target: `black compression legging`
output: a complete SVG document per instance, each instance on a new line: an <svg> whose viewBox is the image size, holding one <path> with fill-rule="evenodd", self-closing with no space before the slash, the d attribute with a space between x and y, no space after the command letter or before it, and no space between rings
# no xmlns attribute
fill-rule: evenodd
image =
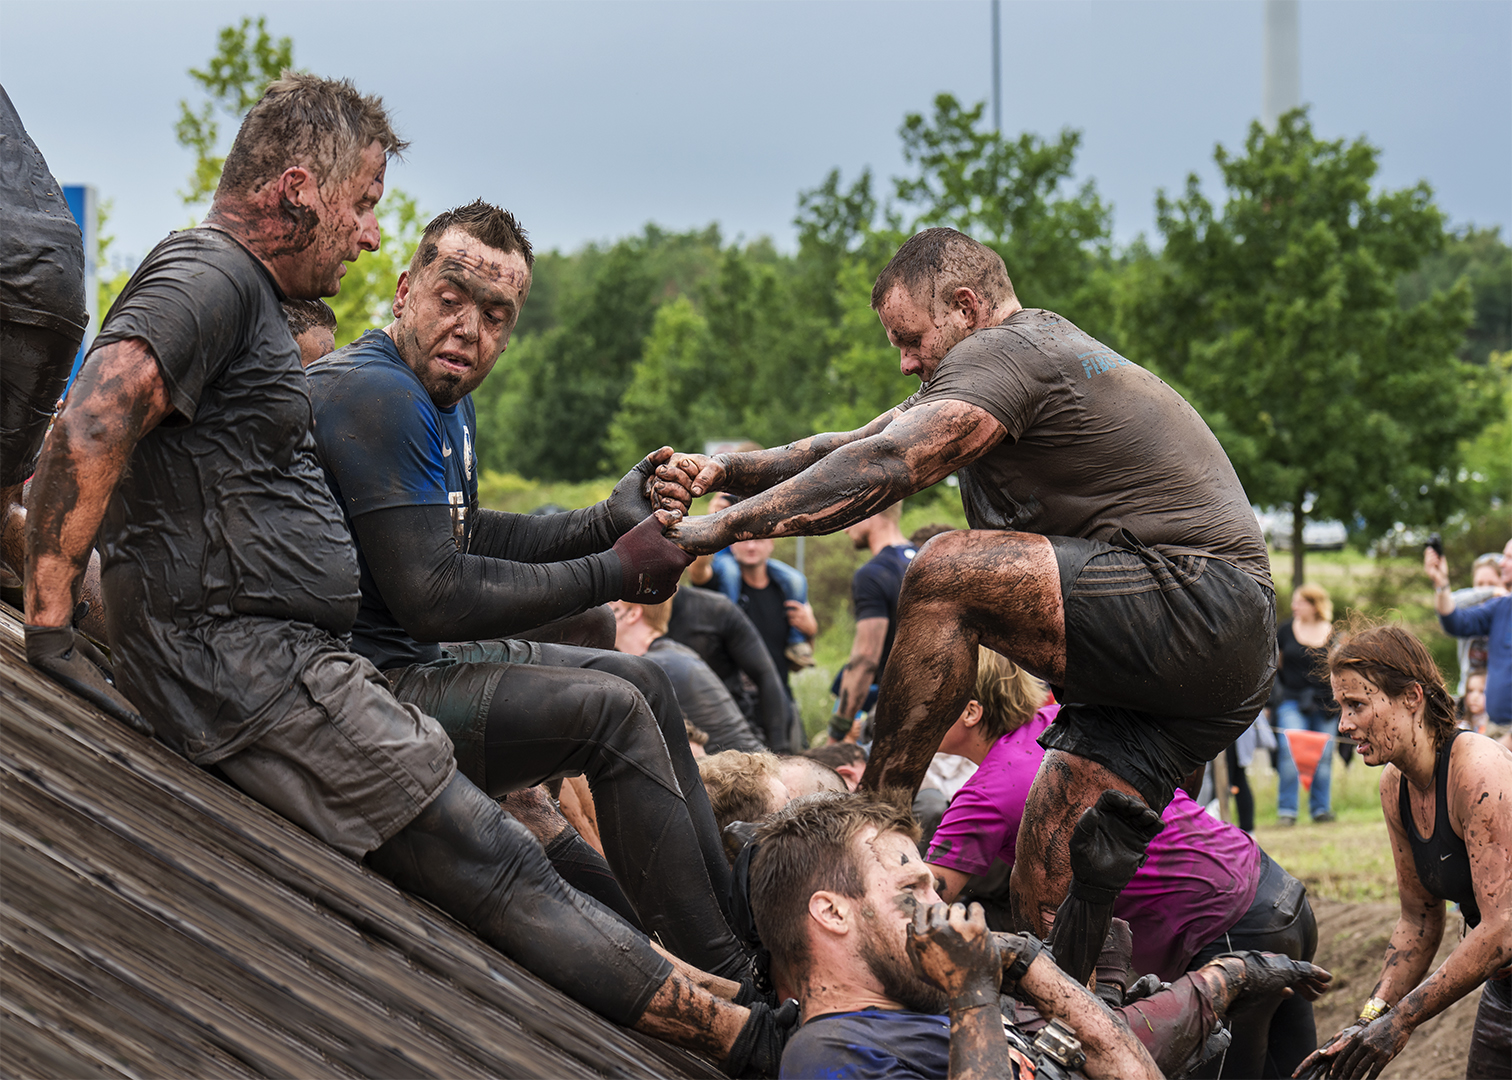
<svg viewBox="0 0 1512 1080"><path fill-rule="evenodd" d="M395 836L367 856L368 864L400 887L435 903L531 972L584 1005L622 1025L634 1025L673 969L640 935L586 897L567 886L549 864L535 836L459 773L432 803Z"/></svg>
<svg viewBox="0 0 1512 1080"><path fill-rule="evenodd" d="M714 974L737 979L746 973L745 954L729 929L725 908L729 877L712 812L689 749L680 711L665 675L654 665L638 657L560 645L507 641L448 645L446 660L387 672L396 696L437 718L455 741L460 769L492 797L579 772L587 777L594 796L605 855L645 929L684 960Z"/></svg>

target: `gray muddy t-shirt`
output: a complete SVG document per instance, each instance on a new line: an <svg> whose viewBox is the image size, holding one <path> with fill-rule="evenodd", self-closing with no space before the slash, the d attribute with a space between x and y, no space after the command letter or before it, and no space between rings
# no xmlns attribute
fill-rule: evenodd
<svg viewBox="0 0 1512 1080"><path fill-rule="evenodd" d="M1147 547L1201 552L1239 568L1270 590L1269 562L1258 523L1229 460L1207 425L1185 400L1156 376L1114 352L1059 316L1044 310L1024 309L996 327L979 331L956 345L941 361L933 379L900 406L904 409L939 400L960 400L984 409L1004 425L1008 437L959 473L966 515L973 528L1012 530L1113 542L1121 528Z"/></svg>
<svg viewBox="0 0 1512 1080"><path fill-rule="evenodd" d="M175 411L139 442L109 507L101 533L106 610L117 682L167 743L201 765L219 760L251 743L282 715L310 658L350 631L359 602L356 559L349 533L314 454L309 391L273 280L261 263L228 235L200 227L171 235L147 256L114 306L94 346L140 337L154 354Z"/></svg>

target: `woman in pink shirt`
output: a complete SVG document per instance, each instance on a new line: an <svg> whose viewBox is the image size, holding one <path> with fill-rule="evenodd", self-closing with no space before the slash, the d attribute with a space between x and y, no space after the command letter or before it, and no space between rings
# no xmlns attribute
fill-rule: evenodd
<svg viewBox="0 0 1512 1080"><path fill-rule="evenodd" d="M1242 830L1211 817L1180 788L1161 815L1166 828L1149 844L1146 862L1120 895L1113 914L1131 924L1136 974L1153 973L1168 982L1217 954L1236 949L1260 949L1310 961L1316 949L1316 925L1302 885L1269 859ZM952 801L926 855L943 884L941 897L952 902L974 876L987 873L998 859L1011 867L1028 791L1045 753L1037 740L1054 720L1060 706L1048 703L1045 685L997 654L983 648L979 659L976 695L943 740L939 751L968 757L980 767ZM1267 1003L1275 1016L1248 1015L1234 1024L1234 1041L1222 1063L1223 1075L1250 1077L1287 1076L1316 1045L1311 1004L1298 997Z"/></svg>

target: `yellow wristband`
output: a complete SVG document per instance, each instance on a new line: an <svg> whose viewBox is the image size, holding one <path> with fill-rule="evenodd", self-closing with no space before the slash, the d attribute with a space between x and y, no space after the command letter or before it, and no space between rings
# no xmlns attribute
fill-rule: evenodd
<svg viewBox="0 0 1512 1080"><path fill-rule="evenodd" d="M1359 1021L1367 1024L1377 1019L1391 1008L1390 1004L1380 997L1372 997L1367 1002L1358 1017Z"/></svg>

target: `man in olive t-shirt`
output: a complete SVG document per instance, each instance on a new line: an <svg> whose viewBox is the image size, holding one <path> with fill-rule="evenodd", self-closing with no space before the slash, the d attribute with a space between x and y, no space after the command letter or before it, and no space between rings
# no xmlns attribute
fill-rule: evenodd
<svg viewBox="0 0 1512 1080"><path fill-rule="evenodd" d="M679 455L658 471L669 500L718 489L748 496L717 515L688 518L668 534L696 555L745 537L833 533L957 472L971 530L938 536L914 559L905 581L894 648L881 690L876 742L864 785L916 789L936 748L972 693L978 644L1002 653L1055 686L1066 708L1044 742L1050 752L1028 800L1013 884L1017 923L1040 934L1070 885L1070 827L1104 790L1117 789L1160 811L1183 776L1221 751L1252 721L1269 691L1274 603L1264 543L1239 481L1217 440L1194 410L1163 382L1051 312L1022 308L997 254L952 229L929 229L907 241L878 278L871 301L901 357L901 371L922 379L918 393L858 431L817 435L775 450L718 456Z"/></svg>

